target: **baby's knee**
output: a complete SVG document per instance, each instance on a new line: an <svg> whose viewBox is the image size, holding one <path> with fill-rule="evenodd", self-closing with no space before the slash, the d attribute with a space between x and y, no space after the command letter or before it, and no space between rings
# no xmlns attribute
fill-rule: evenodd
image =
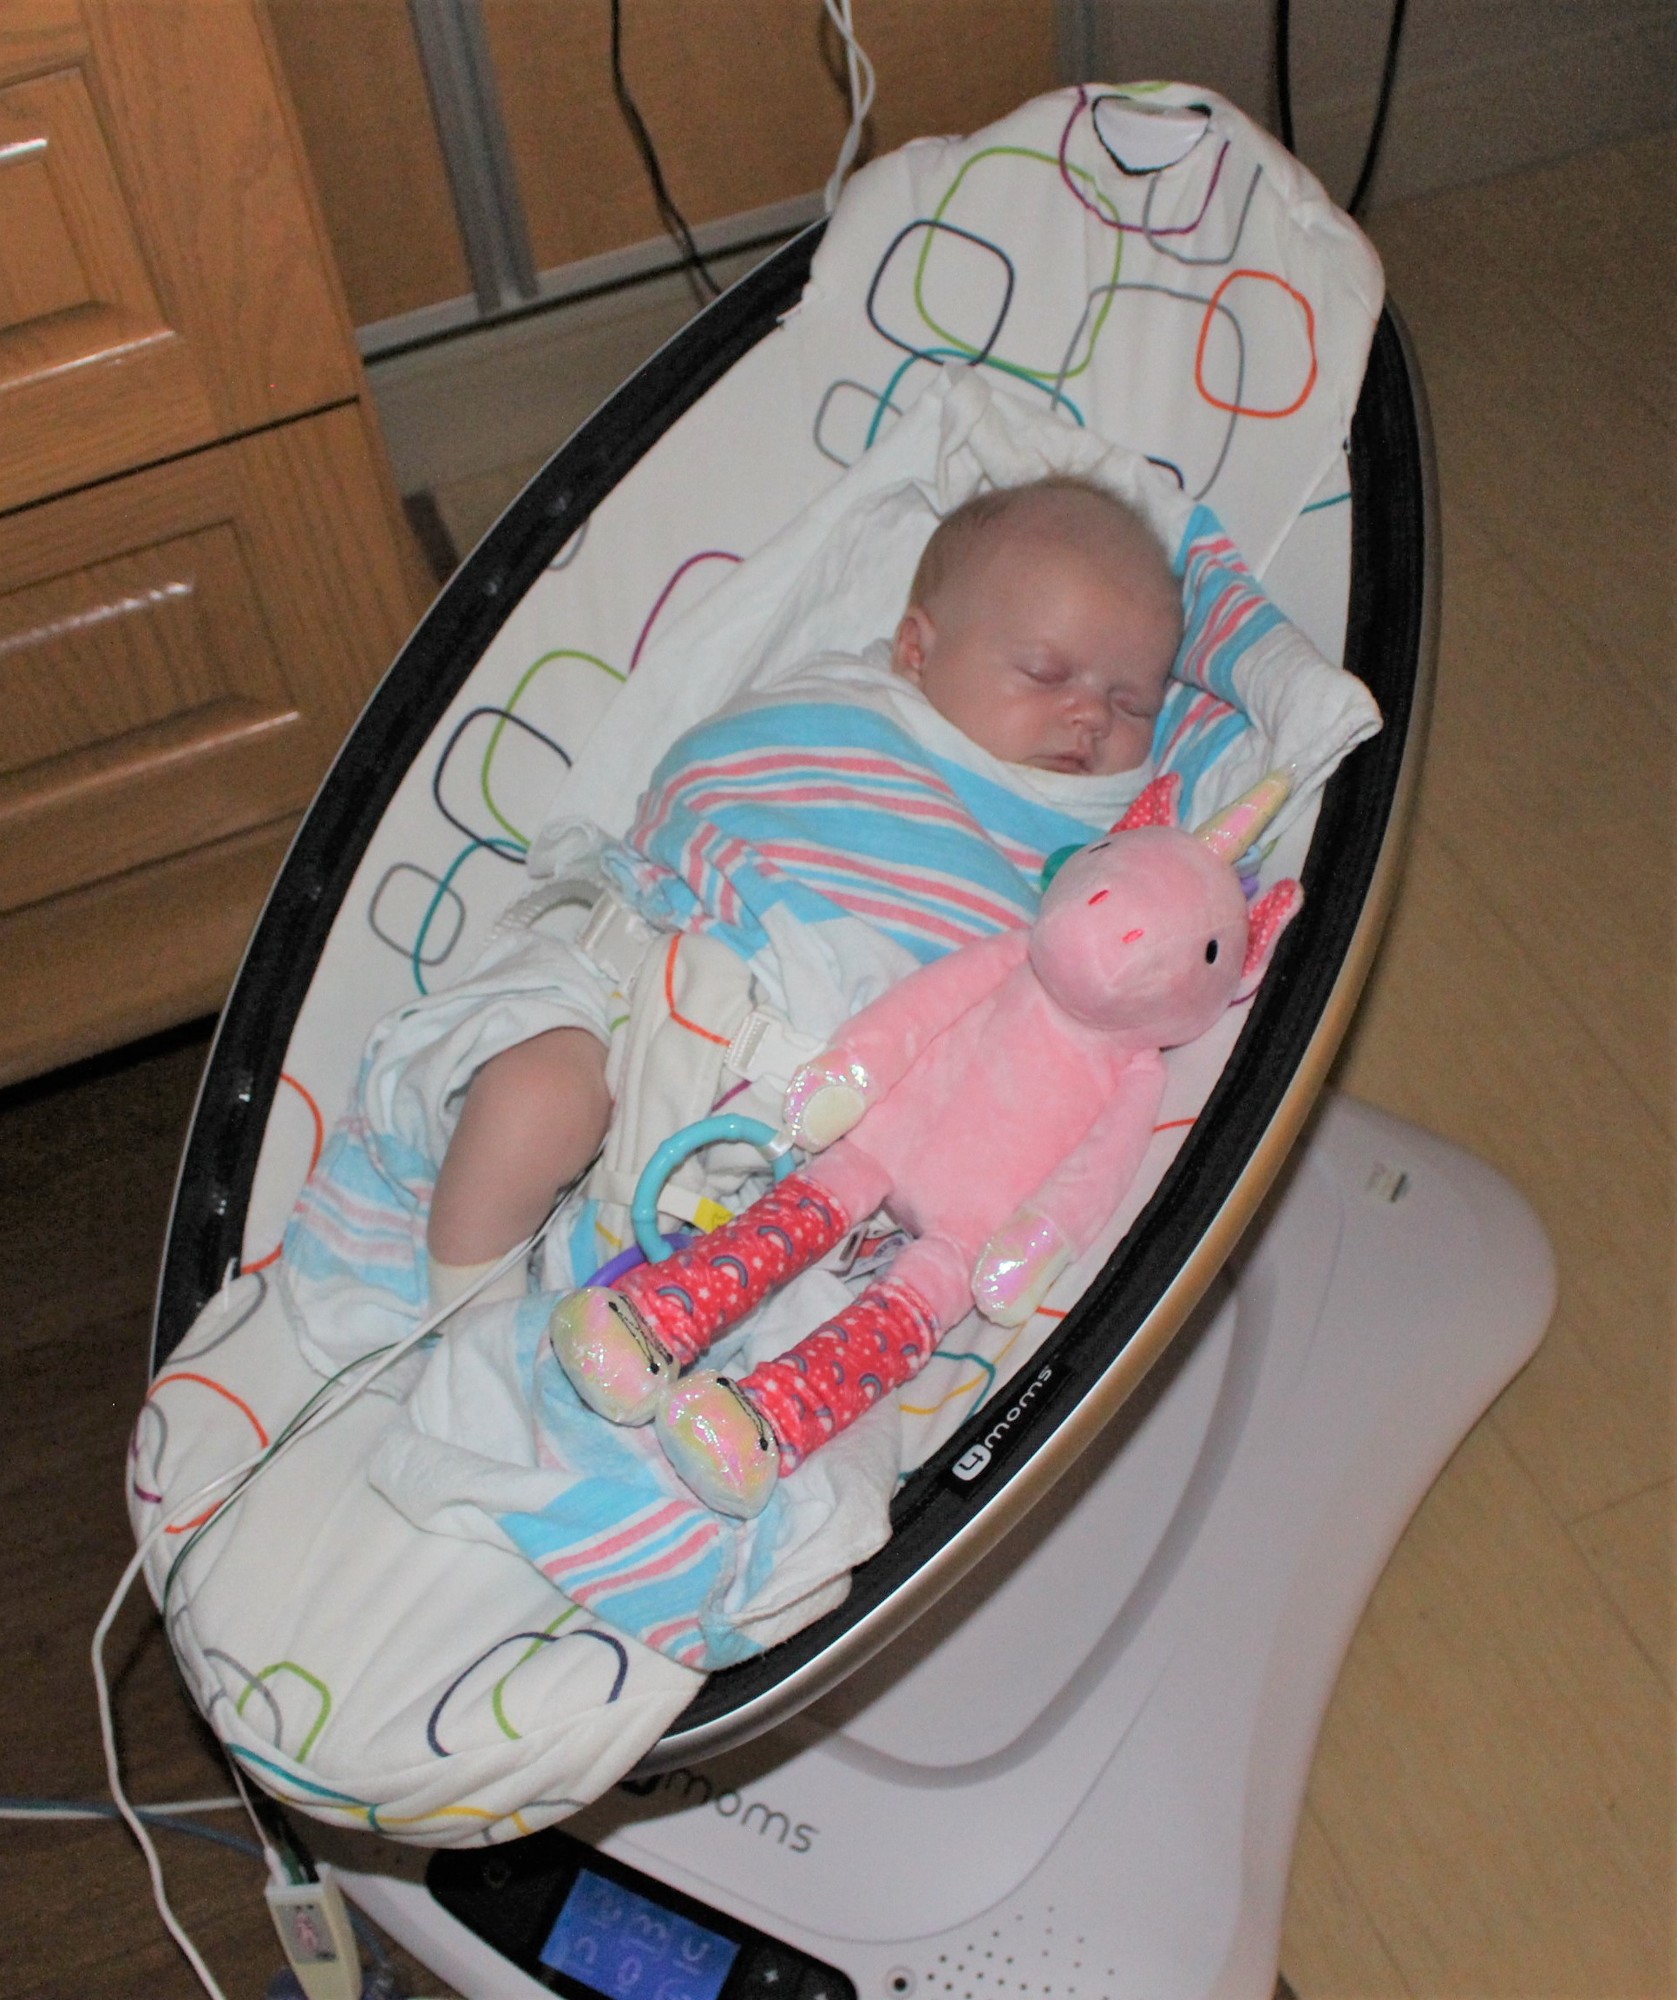
<svg viewBox="0 0 1677 2000"><path fill-rule="evenodd" d="M523 1128L552 1132L559 1128L602 1137L609 1121L612 1104L606 1082L606 1048L593 1034L581 1028L561 1028L543 1033L513 1045L488 1060L473 1078L469 1095L476 1115L492 1117L502 1130Z"/></svg>

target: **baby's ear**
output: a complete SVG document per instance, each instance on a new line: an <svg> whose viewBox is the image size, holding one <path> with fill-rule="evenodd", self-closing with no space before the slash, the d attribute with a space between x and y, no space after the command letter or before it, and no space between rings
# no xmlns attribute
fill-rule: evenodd
<svg viewBox="0 0 1677 2000"><path fill-rule="evenodd" d="M922 608L911 605L899 623L892 644L892 666L894 673L916 686L921 686L926 659L932 642L933 630L930 619Z"/></svg>

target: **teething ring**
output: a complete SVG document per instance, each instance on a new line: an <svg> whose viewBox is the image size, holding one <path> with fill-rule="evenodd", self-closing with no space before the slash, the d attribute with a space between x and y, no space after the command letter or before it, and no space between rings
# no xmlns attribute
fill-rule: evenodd
<svg viewBox="0 0 1677 2000"><path fill-rule="evenodd" d="M677 1248L660 1231L657 1218L657 1200L673 1171L692 1154L718 1142L733 1141L756 1146L770 1163L776 1183L793 1170L793 1149L772 1127L760 1120L726 1113L713 1115L685 1126L665 1140L650 1157L636 1185L631 1211L634 1236L649 1263L663 1262Z"/></svg>

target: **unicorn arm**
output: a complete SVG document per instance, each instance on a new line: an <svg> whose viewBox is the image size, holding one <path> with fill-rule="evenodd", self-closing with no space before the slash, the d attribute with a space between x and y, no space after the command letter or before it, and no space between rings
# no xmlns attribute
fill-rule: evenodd
<svg viewBox="0 0 1677 2000"><path fill-rule="evenodd" d="M1147 1050L1130 1061L1113 1094L1079 1144L985 1244L975 1264L972 1283L975 1306L986 1317L1003 1326L1021 1325L1033 1314L1063 1270L1093 1244L1136 1175L1151 1142L1164 1089L1164 1069L1157 1052Z"/></svg>
<svg viewBox="0 0 1677 2000"><path fill-rule="evenodd" d="M1029 932L1019 928L971 942L914 971L852 1018L827 1049L794 1075L785 1097L784 1126L791 1138L808 1150L819 1150L852 1128L868 1105L895 1088L934 1039L993 992L1027 959Z"/></svg>

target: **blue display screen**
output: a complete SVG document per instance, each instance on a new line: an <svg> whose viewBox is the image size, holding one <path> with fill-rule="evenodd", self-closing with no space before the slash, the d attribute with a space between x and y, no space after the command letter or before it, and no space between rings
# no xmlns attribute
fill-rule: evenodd
<svg viewBox="0 0 1677 2000"><path fill-rule="evenodd" d="M649 1899L585 1869L580 1871L539 1955L541 1964L575 1978L611 2000L716 2000L740 1945L660 1906Z"/></svg>

